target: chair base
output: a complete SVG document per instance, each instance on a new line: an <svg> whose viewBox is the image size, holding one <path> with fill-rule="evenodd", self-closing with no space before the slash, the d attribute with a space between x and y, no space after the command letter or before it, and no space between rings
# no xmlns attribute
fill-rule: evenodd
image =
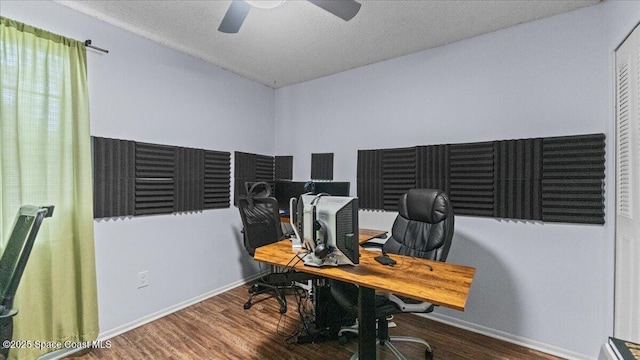
<svg viewBox="0 0 640 360"><path fill-rule="evenodd" d="M408 360L395 346L392 342L411 342L425 345L425 360L433 360L433 352L431 346L425 340L416 337L400 336L389 336L383 339L377 338L375 342L386 347L399 360ZM338 332L339 343L344 344L347 342L345 333L358 334L357 325L356 326L344 327ZM354 353L350 360L358 360L358 353Z"/></svg>
<svg viewBox="0 0 640 360"><path fill-rule="evenodd" d="M251 295L244 305L244 309L249 309L254 304L253 299L255 296L263 294L271 294L271 297L275 297L280 304L280 313L283 314L287 312L287 304L285 296L285 291L300 287L304 288L306 285L303 283L319 278L319 276L300 272L275 272L266 275L261 278L249 288L249 292ZM256 301L258 302L267 299L267 298Z"/></svg>
<svg viewBox="0 0 640 360"><path fill-rule="evenodd" d="M250 296L243 306L245 310L250 309L255 302L253 302L254 297L264 294L271 294L270 298L271 297L275 297L278 301L280 305L279 313L283 314L287 312L287 304L284 292L285 289L291 288L291 286L275 286L270 284L264 283L257 283L252 285L249 289ZM267 298L260 300L261 301Z"/></svg>

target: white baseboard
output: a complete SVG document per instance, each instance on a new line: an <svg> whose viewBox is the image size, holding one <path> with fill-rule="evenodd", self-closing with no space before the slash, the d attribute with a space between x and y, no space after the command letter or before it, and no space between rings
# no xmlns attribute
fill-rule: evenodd
<svg viewBox="0 0 640 360"><path fill-rule="evenodd" d="M618 358L617 356L609 344L606 343L602 345L598 360L617 360Z"/></svg>
<svg viewBox="0 0 640 360"><path fill-rule="evenodd" d="M99 334L97 340L104 341L129 331L180 310L203 301L232 289L250 282L258 278L264 274L268 273L268 271L257 274L249 278L234 282L220 288L216 289L179 303L153 313L128 323L106 331ZM63 349L42 355L38 360L57 360L68 356L83 349Z"/></svg>
<svg viewBox="0 0 640 360"><path fill-rule="evenodd" d="M112 329L102 332L98 336L98 340L107 340L126 332L173 313L185 308L203 301L249 282L262 275L257 273L257 275L248 279L235 282L184 301L145 316L136 320Z"/></svg>
<svg viewBox="0 0 640 360"><path fill-rule="evenodd" d="M441 314L429 313L431 314L415 314L436 321L460 328L484 335L511 343L522 346L556 356L568 359L583 360L596 360L597 358L589 356L545 343L522 337L498 330L479 325Z"/></svg>

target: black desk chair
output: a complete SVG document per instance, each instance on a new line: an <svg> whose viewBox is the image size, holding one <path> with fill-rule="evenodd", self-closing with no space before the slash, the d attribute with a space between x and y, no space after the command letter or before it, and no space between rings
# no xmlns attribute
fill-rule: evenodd
<svg viewBox="0 0 640 360"><path fill-rule="evenodd" d="M279 210L277 201L274 197L269 197L270 191L266 191L262 190L269 187L267 183L254 183L246 196L240 196L238 199L238 206L242 220L243 226L244 247L253 258L256 248L276 242L284 239L281 227ZM286 298L283 290L292 284L277 273L273 273L264 276L257 282L250 287L249 291L251 294L243 308L248 309L252 306L254 297L261 294L270 294L276 298L280 304L280 312L285 313L287 309Z"/></svg>
<svg viewBox="0 0 640 360"><path fill-rule="evenodd" d="M393 225L390 237L382 247L383 252L388 253L405 255L439 261L445 261L452 242L454 226L454 214L448 197L443 191L431 189L411 189L401 197L398 206L398 215ZM433 359L432 349L426 341L420 338L388 335L388 317L393 314L406 312L411 313L428 313L433 311L434 305L430 303L421 302L391 294L376 295L376 317L378 321L378 340L380 344L385 346L399 359L406 359L392 343L400 341L419 343L426 346L425 359ZM342 282L333 281L331 285L331 292L337 302L353 316L357 316L358 290L354 285ZM341 329L339 333L340 342L346 342L345 332L358 333L356 328L351 327ZM397 263L398 271L402 271L402 265L401 260ZM352 359L357 359L356 353Z"/></svg>
<svg viewBox="0 0 640 360"><path fill-rule="evenodd" d="M13 308L13 301L22 275L25 268L39 229L44 217L52 217L54 206L40 207L27 205L20 208L17 215L12 232L0 258L0 340L3 343L8 340L12 340L13 332L13 317L18 313L18 309ZM7 358L9 352L9 348L0 347L0 354Z"/></svg>

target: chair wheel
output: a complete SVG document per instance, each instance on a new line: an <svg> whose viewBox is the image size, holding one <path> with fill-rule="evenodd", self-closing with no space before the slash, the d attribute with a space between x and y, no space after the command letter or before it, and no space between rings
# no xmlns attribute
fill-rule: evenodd
<svg viewBox="0 0 640 360"><path fill-rule="evenodd" d="M243 309L250 309L252 305L251 302L246 302L243 307L245 308Z"/></svg>
<svg viewBox="0 0 640 360"><path fill-rule="evenodd" d="M340 345L346 345L346 344L348 340L346 336L345 335L341 335L338 337L338 341Z"/></svg>
<svg viewBox="0 0 640 360"><path fill-rule="evenodd" d="M282 314L286 313L287 309L286 305L281 305L280 308L280 313Z"/></svg>
<svg viewBox="0 0 640 360"><path fill-rule="evenodd" d="M427 348L425 351L425 359L428 360L433 360L433 351Z"/></svg>

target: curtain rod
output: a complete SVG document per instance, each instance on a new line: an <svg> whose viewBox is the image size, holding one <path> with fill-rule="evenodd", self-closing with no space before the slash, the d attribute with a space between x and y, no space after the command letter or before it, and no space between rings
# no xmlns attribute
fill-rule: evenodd
<svg viewBox="0 0 640 360"><path fill-rule="evenodd" d="M109 53L109 51L105 49L91 45L92 43L93 42L89 39L87 39L84 43L85 46L91 48L105 53Z"/></svg>

